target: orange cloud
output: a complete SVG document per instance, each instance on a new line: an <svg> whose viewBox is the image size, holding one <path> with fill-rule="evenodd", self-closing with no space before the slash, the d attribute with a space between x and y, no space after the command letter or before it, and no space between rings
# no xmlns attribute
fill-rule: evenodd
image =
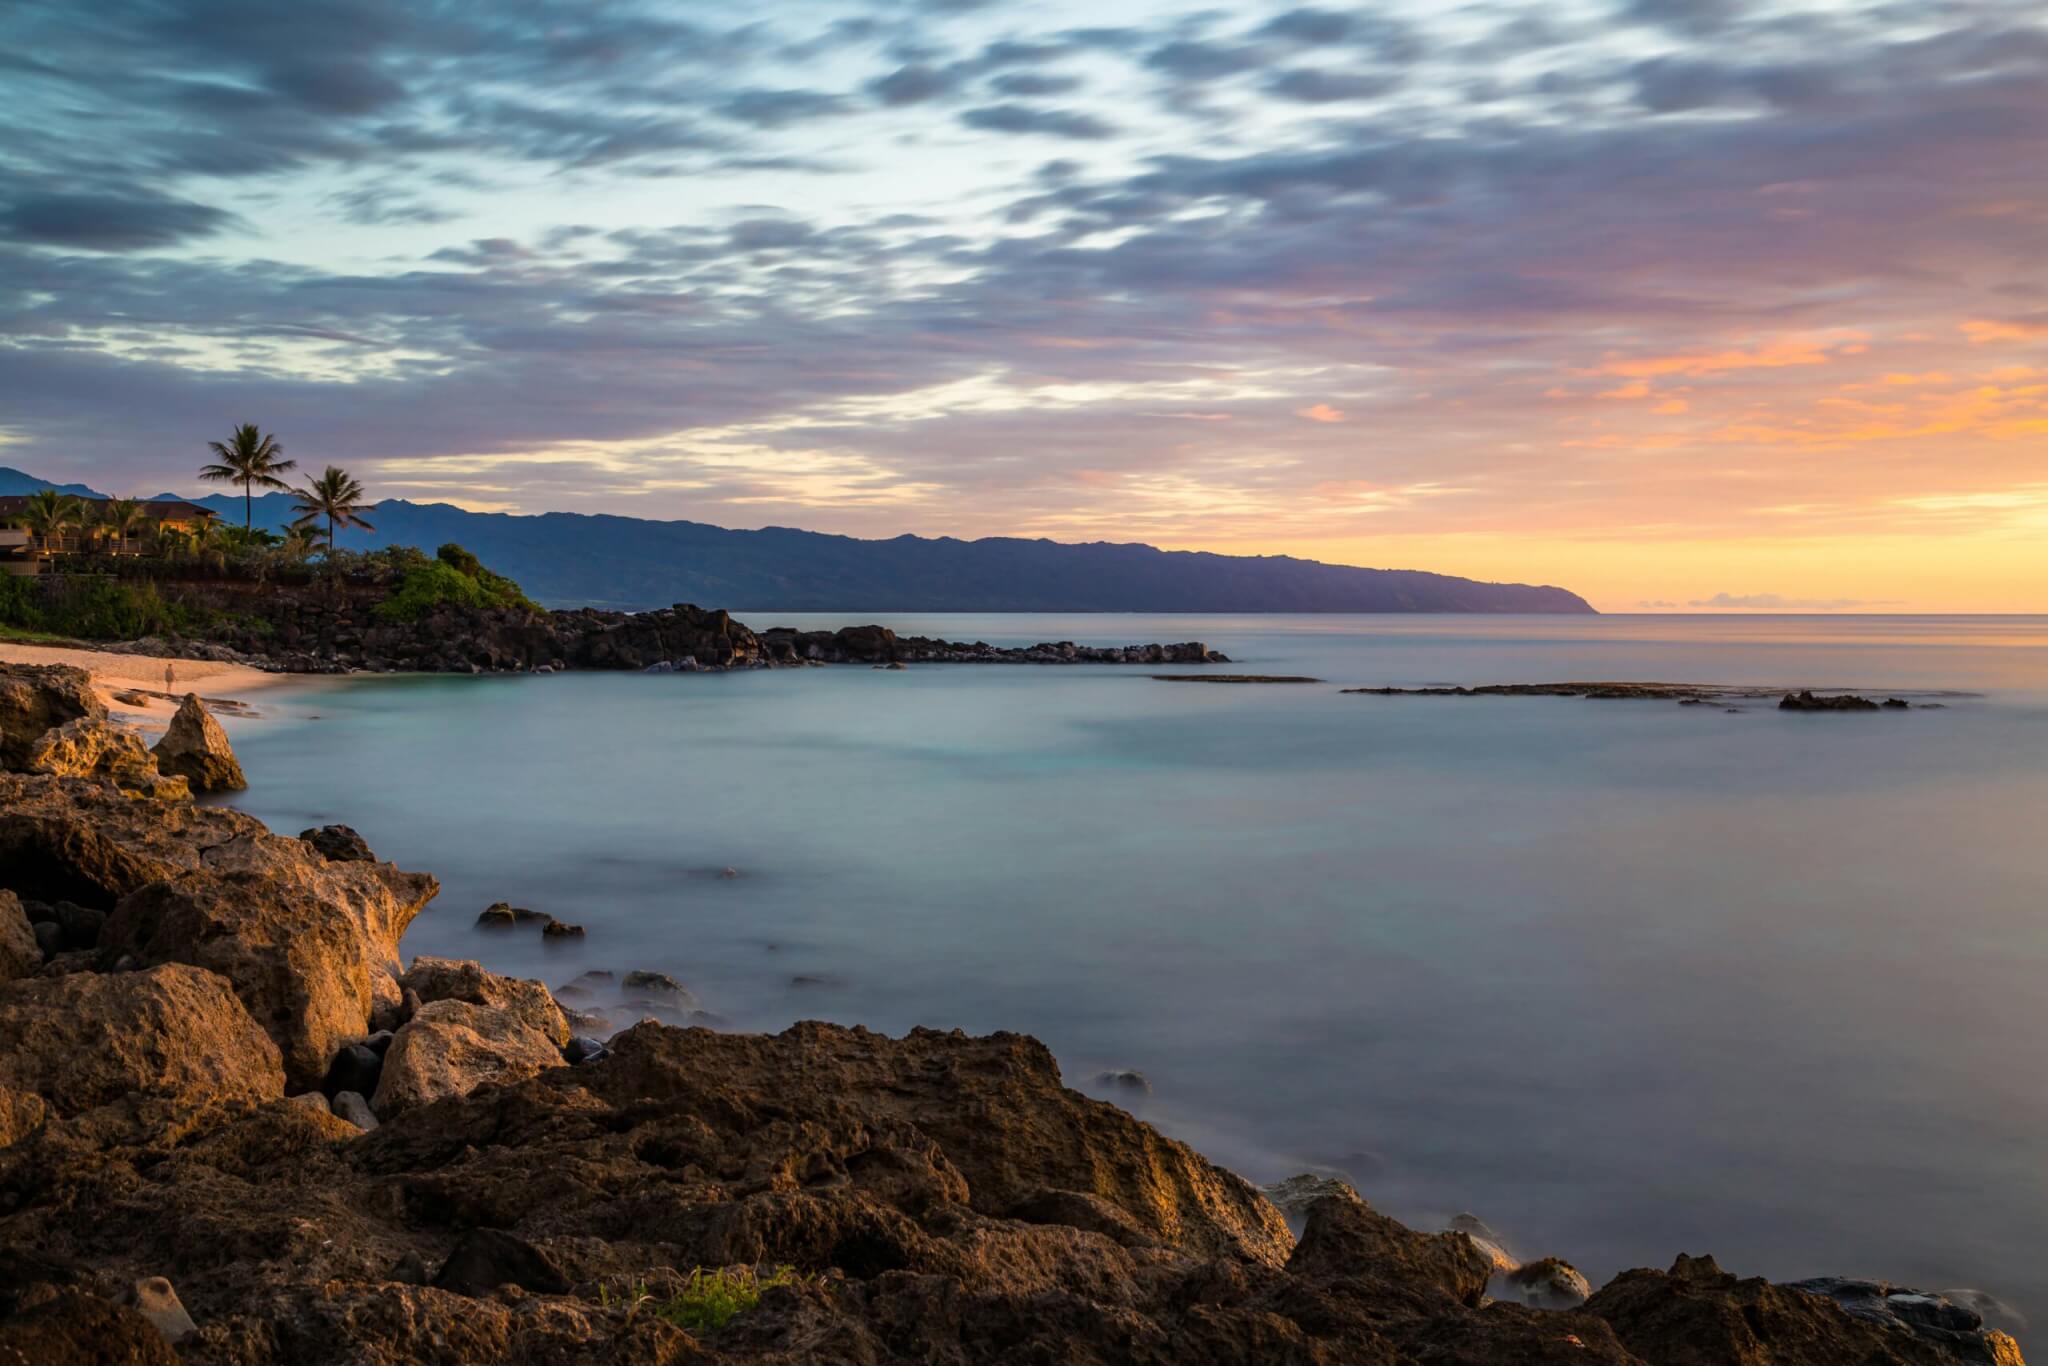
<svg viewBox="0 0 2048 1366"><path fill-rule="evenodd" d="M1341 410L1324 403L1318 403L1310 407L1298 410L1296 416L1319 423L1339 423L1345 420L1346 414Z"/></svg>
<svg viewBox="0 0 2048 1366"><path fill-rule="evenodd" d="M1647 381L1638 380L1614 389L1600 392L1597 396L1604 399L1631 399L1648 397L1652 393Z"/></svg>
<svg viewBox="0 0 2048 1366"><path fill-rule="evenodd" d="M1650 378L1672 374L1695 375L1737 370L1825 364L1833 358L1825 344L1811 339L1785 339L1754 349L1633 358L1610 358L1599 367L1596 373L1635 378ZM1847 353L1853 354L1861 348L1844 348Z"/></svg>
<svg viewBox="0 0 2048 1366"><path fill-rule="evenodd" d="M1978 319L1962 322L1959 327L1973 345L2011 341L2025 341L2048 337L2048 322Z"/></svg>

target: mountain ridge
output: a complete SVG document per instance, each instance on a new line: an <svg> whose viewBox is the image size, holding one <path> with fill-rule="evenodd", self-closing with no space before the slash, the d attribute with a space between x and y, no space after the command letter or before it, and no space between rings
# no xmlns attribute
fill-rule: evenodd
<svg viewBox="0 0 2048 1366"><path fill-rule="evenodd" d="M780 611L848 612L985 611L1593 614L1594 609L1575 593L1557 586L1485 582L1425 571L1354 567L1282 555L1241 556L1167 550L1136 542L1061 542L1043 538L902 535L876 540L776 526L741 531L687 520L651 520L604 512L480 513L445 504L393 499L371 514L375 532L349 531L342 543L362 548L461 542L545 605L640 609L687 601L721 602ZM278 530L292 519L292 495L272 492L252 501L256 524ZM244 502L238 494L173 495L218 511L226 519L239 522ZM0 494L28 475L0 468ZM62 491L100 497L81 484Z"/></svg>

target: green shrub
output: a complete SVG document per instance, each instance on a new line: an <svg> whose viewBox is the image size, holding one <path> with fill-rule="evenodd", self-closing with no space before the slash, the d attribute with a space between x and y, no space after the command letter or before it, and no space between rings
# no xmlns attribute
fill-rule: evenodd
<svg viewBox="0 0 2048 1366"><path fill-rule="evenodd" d="M42 628L44 615L37 581L33 578L0 574L0 625L23 630L35 630Z"/></svg>
<svg viewBox="0 0 2048 1366"><path fill-rule="evenodd" d="M474 608L519 608L538 610L514 581L486 570L472 553L453 543L441 547L437 558L430 561L413 550L396 592L373 610L380 619L395 622L416 622L441 605Z"/></svg>
<svg viewBox="0 0 2048 1366"><path fill-rule="evenodd" d="M37 607L39 620L14 623L89 640L132 640L143 636L176 633L188 626L190 615L182 606L165 600L154 583L146 580L129 582L103 575L69 575L45 580Z"/></svg>
<svg viewBox="0 0 2048 1366"><path fill-rule="evenodd" d="M771 1288L799 1283L800 1279L792 1266L779 1266L772 1275L763 1279L750 1266L708 1270L702 1267L693 1270L682 1292L653 1310L658 1317L694 1333L720 1329L735 1316L757 1306L763 1292Z"/></svg>

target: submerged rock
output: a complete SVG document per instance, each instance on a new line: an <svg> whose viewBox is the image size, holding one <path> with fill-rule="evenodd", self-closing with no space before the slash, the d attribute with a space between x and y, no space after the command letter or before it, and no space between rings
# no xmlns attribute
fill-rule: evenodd
<svg viewBox="0 0 2048 1366"><path fill-rule="evenodd" d="M1867 698L1850 694L1817 695L1809 689L1785 695L1779 703L1779 710L1812 712L1827 711L1871 711L1880 709L1880 705Z"/></svg>
<svg viewBox="0 0 2048 1366"><path fill-rule="evenodd" d="M375 856L365 839L351 827L341 824L331 824L302 831L297 838L314 848L322 857L331 862L377 862Z"/></svg>
<svg viewBox="0 0 2048 1366"><path fill-rule="evenodd" d="M241 791L249 786L226 734L196 694L187 693L160 740L151 752L158 768L165 775L185 778L194 792Z"/></svg>

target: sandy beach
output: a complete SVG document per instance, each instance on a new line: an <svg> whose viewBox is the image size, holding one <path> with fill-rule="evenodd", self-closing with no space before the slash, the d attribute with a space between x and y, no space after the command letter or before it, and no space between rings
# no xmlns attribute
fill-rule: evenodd
<svg viewBox="0 0 2048 1366"><path fill-rule="evenodd" d="M117 720L146 733L163 729L185 693L198 692L209 704L223 701L248 702L253 694L291 682L294 676L265 672L245 665L73 648L0 642L0 663L63 664L84 668L92 675L95 687ZM128 693L131 700L117 700L116 693Z"/></svg>

